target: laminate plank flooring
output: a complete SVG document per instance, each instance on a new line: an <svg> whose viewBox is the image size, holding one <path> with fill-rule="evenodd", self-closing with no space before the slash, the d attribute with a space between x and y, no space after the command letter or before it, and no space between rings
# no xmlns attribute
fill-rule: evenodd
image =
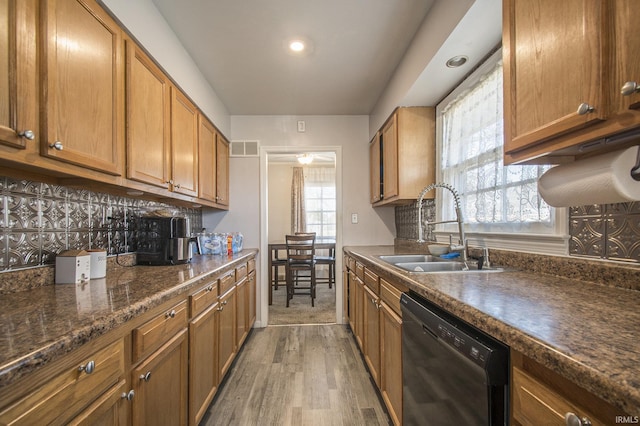
<svg viewBox="0 0 640 426"><path fill-rule="evenodd" d="M275 326L259 329L254 329L202 421L200 425L346 425L390 425L390 419L367 371L349 329L343 325L326 325Z"/></svg>

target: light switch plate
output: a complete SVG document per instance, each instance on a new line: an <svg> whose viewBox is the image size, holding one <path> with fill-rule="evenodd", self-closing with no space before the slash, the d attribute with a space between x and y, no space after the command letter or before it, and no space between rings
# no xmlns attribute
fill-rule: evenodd
<svg viewBox="0 0 640 426"><path fill-rule="evenodd" d="M357 224L358 222L358 214L356 213L352 213L351 218L351 223L353 224Z"/></svg>
<svg viewBox="0 0 640 426"><path fill-rule="evenodd" d="M299 132L305 132L306 128L306 124L305 121L301 121L303 120L297 122L298 133Z"/></svg>

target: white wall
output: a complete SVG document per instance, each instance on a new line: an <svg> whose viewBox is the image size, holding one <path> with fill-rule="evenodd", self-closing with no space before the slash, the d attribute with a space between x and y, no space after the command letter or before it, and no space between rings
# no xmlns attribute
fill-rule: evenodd
<svg viewBox="0 0 640 426"><path fill-rule="evenodd" d="M291 188L293 173L293 166L290 164L268 164L268 193L267 197L268 203L268 243L275 243L282 242L285 235L291 233Z"/></svg>
<svg viewBox="0 0 640 426"><path fill-rule="evenodd" d="M261 146L276 147L341 146L343 159L342 182L342 206L343 226L342 241L343 245L376 245L393 244L395 233L394 211L392 207L372 208L369 201L368 126L368 116L231 116L231 138L238 140L259 140ZM258 158L230 158L230 212L203 212L203 226L220 232L237 230L245 234L245 246L250 247L259 247L260 196L259 190ZM306 124L306 133L297 133L297 120L304 120ZM358 213L359 224L351 224L351 213Z"/></svg>
<svg viewBox="0 0 640 426"><path fill-rule="evenodd" d="M120 22L176 83L196 104L224 135L230 136L230 117L228 111L211 86L206 80L197 66L157 9L151 0L99 0Z"/></svg>

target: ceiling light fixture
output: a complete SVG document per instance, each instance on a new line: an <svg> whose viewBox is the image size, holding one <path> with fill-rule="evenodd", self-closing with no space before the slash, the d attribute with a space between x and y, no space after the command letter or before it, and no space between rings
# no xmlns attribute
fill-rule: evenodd
<svg viewBox="0 0 640 426"><path fill-rule="evenodd" d="M300 164L307 165L313 162L314 157L313 154L306 153L297 156L297 160Z"/></svg>
<svg viewBox="0 0 640 426"><path fill-rule="evenodd" d="M289 49L294 52L298 53L304 51L305 47L305 45L304 41L300 40L292 40L289 44Z"/></svg>
<svg viewBox="0 0 640 426"><path fill-rule="evenodd" d="M468 57L467 57L463 55L458 55L460 56L455 56L451 58L446 62L446 66L450 68L455 68L459 67L463 65L468 61Z"/></svg>

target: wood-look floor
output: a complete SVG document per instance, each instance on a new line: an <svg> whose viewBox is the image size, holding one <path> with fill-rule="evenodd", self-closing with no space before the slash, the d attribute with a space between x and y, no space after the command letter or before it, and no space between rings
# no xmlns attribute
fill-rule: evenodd
<svg viewBox="0 0 640 426"><path fill-rule="evenodd" d="M327 325L275 326L253 330L227 378L220 389L200 425L389 425L390 420L366 369L349 330L345 325Z"/></svg>

